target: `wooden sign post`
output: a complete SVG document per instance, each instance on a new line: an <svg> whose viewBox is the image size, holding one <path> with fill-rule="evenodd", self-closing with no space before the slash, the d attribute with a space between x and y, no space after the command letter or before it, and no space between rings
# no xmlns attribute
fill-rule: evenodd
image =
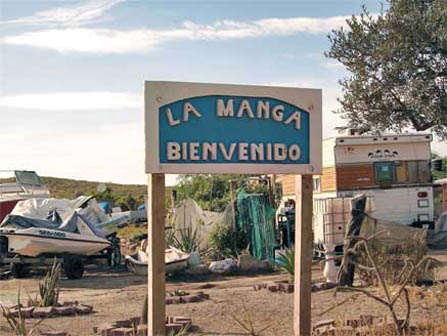
<svg viewBox="0 0 447 336"><path fill-rule="evenodd" d="M148 227L148 312L149 315L148 322L149 335L165 335L165 264L165 258L164 254L165 246L165 225L164 221L165 199L165 178L164 174L149 174L148 181L148 205L147 209Z"/></svg>
<svg viewBox="0 0 447 336"><path fill-rule="evenodd" d="M294 314L295 335L310 336L311 328L311 267L312 245L312 174L321 174L322 142L321 90L277 87L168 82L145 82L145 93L146 174L148 172L148 241L149 247L148 270L149 336L165 335L165 321L164 202L165 196L164 173L211 174L228 173L243 174L297 174L295 242L296 248Z"/></svg>
<svg viewBox="0 0 447 336"><path fill-rule="evenodd" d="M295 335L306 336L311 336L311 293L312 239L313 196L313 180L312 175L297 175L295 182L295 194L296 198L295 209L295 249L294 308L294 325Z"/></svg>

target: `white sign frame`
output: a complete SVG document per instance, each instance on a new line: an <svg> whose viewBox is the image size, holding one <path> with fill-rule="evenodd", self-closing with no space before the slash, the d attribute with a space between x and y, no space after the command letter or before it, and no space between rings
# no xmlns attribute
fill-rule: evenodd
<svg viewBox="0 0 447 336"><path fill-rule="evenodd" d="M244 85L214 84L179 82L156 81L145 81L145 167L146 173L160 173L164 174L191 173L211 173L215 174L228 173L255 174L267 174L271 173L282 174L321 174L322 170L322 93L321 89L310 89L283 87ZM175 163L160 163L159 156L159 108L164 105L184 99L210 95L222 95L252 97L266 97L280 100L300 108L309 113L309 147L310 153L309 164L295 164L261 163L257 164L233 163L199 163L195 164Z"/></svg>

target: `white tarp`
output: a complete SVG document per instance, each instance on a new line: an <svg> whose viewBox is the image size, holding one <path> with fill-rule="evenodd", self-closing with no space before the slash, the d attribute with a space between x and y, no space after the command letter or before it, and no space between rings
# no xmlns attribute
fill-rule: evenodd
<svg viewBox="0 0 447 336"><path fill-rule="evenodd" d="M82 206L88 201L89 203L93 201L96 202L91 196L81 196L73 200L50 198L46 199L42 199L36 198L26 200L18 202L10 214L24 216L26 217L39 219L46 218L50 212L55 211L58 213L62 220L64 220L72 215L74 211Z"/></svg>
<svg viewBox="0 0 447 336"><path fill-rule="evenodd" d="M47 218L49 214L55 211L57 212L63 222L71 218L74 212L76 211L91 223L107 233L113 233L115 226L129 220L127 215L116 218L112 218L105 214L105 213L92 196L81 196L73 200L52 198L44 199L30 199L18 202L11 213L13 215L17 215L37 219L43 219Z"/></svg>
<svg viewBox="0 0 447 336"><path fill-rule="evenodd" d="M170 225L177 230L187 229L190 228L194 231L197 229L200 241L200 249L203 250L209 247L209 235L215 225L220 224L225 224L234 226L233 219L233 214L231 204L222 212L215 212L203 210L201 208L193 199L186 199L176 206L172 217L170 221Z"/></svg>

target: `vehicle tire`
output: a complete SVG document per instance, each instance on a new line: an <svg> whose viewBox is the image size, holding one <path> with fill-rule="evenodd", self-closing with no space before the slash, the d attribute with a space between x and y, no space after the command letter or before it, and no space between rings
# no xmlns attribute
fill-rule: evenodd
<svg viewBox="0 0 447 336"><path fill-rule="evenodd" d="M65 257L63 263L63 269L68 279L81 279L83 275L84 271L84 266L83 261L80 257L72 256L68 256L70 257Z"/></svg>
<svg viewBox="0 0 447 336"><path fill-rule="evenodd" d="M10 271L12 276L17 279L24 278L27 274L27 272L24 265L19 263L11 263L10 266Z"/></svg>

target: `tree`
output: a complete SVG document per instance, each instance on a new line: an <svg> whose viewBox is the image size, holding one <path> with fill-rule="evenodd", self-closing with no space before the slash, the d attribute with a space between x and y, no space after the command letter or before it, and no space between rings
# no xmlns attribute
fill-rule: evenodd
<svg viewBox="0 0 447 336"><path fill-rule="evenodd" d="M179 175L178 184L175 188L177 191L177 195L178 201L189 198L194 199L204 210L208 210L220 212L224 210L226 206L230 201L230 180L234 180L233 188L236 197L237 188L238 189L242 187L249 192L264 192L269 191L265 185L257 183L247 183L247 178L251 175L223 174L222 175L198 174L194 175L185 174Z"/></svg>
<svg viewBox="0 0 447 336"><path fill-rule="evenodd" d="M333 30L328 36L332 46L325 56L339 60L351 74L339 81L342 88L341 109L336 112L341 114L342 118L347 119L349 127L358 128L361 132L390 130L400 132L405 128L412 127L419 132L430 129L443 139L447 138L447 8L445 0L387 0L388 8L377 15L370 14L364 6L362 15L345 20L349 29Z"/></svg>

